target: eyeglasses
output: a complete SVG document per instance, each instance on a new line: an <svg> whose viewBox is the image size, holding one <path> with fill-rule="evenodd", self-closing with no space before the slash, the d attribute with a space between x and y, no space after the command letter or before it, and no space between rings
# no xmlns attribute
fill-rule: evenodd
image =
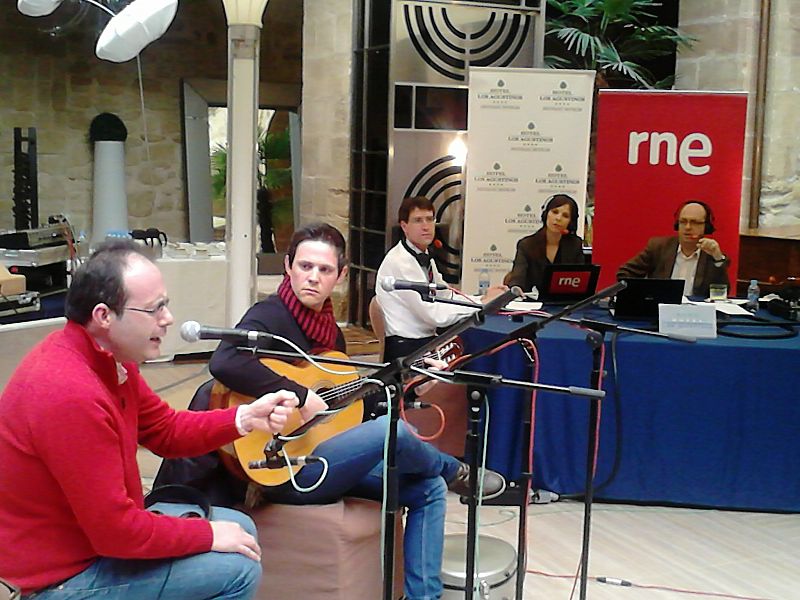
<svg viewBox="0 0 800 600"><path fill-rule="evenodd" d="M702 221L690 219L680 219L678 223L682 226L684 226L688 225L693 227L695 226L699 226L703 225L707 222L706 221Z"/></svg>
<svg viewBox="0 0 800 600"><path fill-rule="evenodd" d="M435 222L435 218L432 214L428 216L420 217L414 217L409 220L410 223L415 224L432 224Z"/></svg>
<svg viewBox="0 0 800 600"><path fill-rule="evenodd" d="M169 299L167 298L158 303L154 308L144 309L146 308L130 307L124 307L124 310L129 310L139 312L146 313L153 317L157 317L162 316L167 309L169 304Z"/></svg>

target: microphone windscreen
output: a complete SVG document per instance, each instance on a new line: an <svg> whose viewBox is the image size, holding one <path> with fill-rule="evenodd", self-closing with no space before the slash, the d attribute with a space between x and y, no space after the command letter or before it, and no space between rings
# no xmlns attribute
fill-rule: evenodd
<svg viewBox="0 0 800 600"><path fill-rule="evenodd" d="M437 249L441 249L443 246L442 241L437 238L436 237L433 241L432 245Z"/></svg>
<svg viewBox="0 0 800 600"><path fill-rule="evenodd" d="M201 325L195 321L185 321L180 328L180 334L183 340L187 342L195 342L199 340Z"/></svg>
<svg viewBox="0 0 800 600"><path fill-rule="evenodd" d="M381 278L380 285L384 291L394 291L396 278L392 276L385 276Z"/></svg>

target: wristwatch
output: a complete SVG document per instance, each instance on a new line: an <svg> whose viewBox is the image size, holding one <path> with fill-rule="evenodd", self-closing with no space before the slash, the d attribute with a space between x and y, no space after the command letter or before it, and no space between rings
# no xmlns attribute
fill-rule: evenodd
<svg viewBox="0 0 800 600"><path fill-rule="evenodd" d="M723 255L719 260L715 260L714 262L714 266L717 267L721 267L727 260L727 256Z"/></svg>

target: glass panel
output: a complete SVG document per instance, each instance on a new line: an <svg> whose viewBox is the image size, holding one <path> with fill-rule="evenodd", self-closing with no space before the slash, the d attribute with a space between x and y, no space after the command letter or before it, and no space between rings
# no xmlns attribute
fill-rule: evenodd
<svg viewBox="0 0 800 600"><path fill-rule="evenodd" d="M363 174L363 164L364 158L362 153L358 152L353 152L351 156L351 183L352 189L363 189L364 185Z"/></svg>
<svg viewBox="0 0 800 600"><path fill-rule="evenodd" d="M373 153L365 155L365 189L376 191L386 191L387 162L387 158L385 154Z"/></svg>
<svg viewBox="0 0 800 600"><path fill-rule="evenodd" d="M413 88L410 86L395 85L394 124L394 128L410 128L412 125L412 110Z"/></svg>
<svg viewBox="0 0 800 600"><path fill-rule="evenodd" d="M348 296L351 300L348 305L348 319L350 323L358 323L358 302L357 302L359 287L358 283L360 270L351 267L349 278L349 294Z"/></svg>
<svg viewBox="0 0 800 600"><path fill-rule="evenodd" d="M351 223L353 227L362 227L363 202L363 193L354 189L351 193L350 213Z"/></svg>
<svg viewBox="0 0 800 600"><path fill-rule="evenodd" d="M369 46L385 45L389 43L389 35L390 13L391 2L384 0L372 0L370 6L370 15L369 17L370 27Z"/></svg>
<svg viewBox="0 0 800 600"><path fill-rule="evenodd" d="M362 265L361 231L358 229L352 228L350 232L350 250L351 262L355 265Z"/></svg>
<svg viewBox="0 0 800 600"><path fill-rule="evenodd" d="M461 88L427 87L417 87L414 128L423 129L467 130L467 112L468 90Z"/></svg>
<svg viewBox="0 0 800 600"><path fill-rule="evenodd" d="M293 195L290 138L289 111L282 110L260 109L258 113L256 183L256 216L258 220L259 240L258 251L262 253L285 252L294 231L293 214ZM227 157L227 107L209 107L208 113L212 192L212 209L215 239L223 240L225 236Z"/></svg>
<svg viewBox="0 0 800 600"><path fill-rule="evenodd" d="M366 128L366 148L370 150L388 150L388 63L389 53L385 50L369 51L366 57L366 65L369 109L365 114Z"/></svg>
<svg viewBox="0 0 800 600"><path fill-rule="evenodd" d="M365 232L364 234L364 265L365 267L377 270L385 254L384 243L384 235Z"/></svg>
<svg viewBox="0 0 800 600"><path fill-rule="evenodd" d="M384 229L386 221L386 194L382 193L365 193L364 210L364 228L380 231Z"/></svg>
<svg viewBox="0 0 800 600"><path fill-rule="evenodd" d="M354 55L352 82L353 94L352 105L353 109L352 122L352 130L353 134L352 143L353 150L361 150L365 147L363 141L364 125L363 120L364 108L363 104L364 100L363 69L363 64L364 56L363 52L356 52Z"/></svg>

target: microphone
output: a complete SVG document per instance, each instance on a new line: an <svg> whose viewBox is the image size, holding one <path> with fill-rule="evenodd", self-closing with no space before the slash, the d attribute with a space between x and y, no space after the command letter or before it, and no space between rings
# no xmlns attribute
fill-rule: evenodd
<svg viewBox="0 0 800 600"><path fill-rule="evenodd" d="M443 243L437 238L435 238L432 243L432 246L436 249L440 249L443 247Z"/></svg>
<svg viewBox="0 0 800 600"><path fill-rule="evenodd" d="M392 276L386 276L381 278L381 286L384 291L409 290L415 291L423 295L435 295L435 291L448 289L446 285L442 284L423 282L409 281L397 279Z"/></svg>
<svg viewBox="0 0 800 600"><path fill-rule="evenodd" d="M504 307L513 300L524 297L522 289L517 286L513 286L508 290L497 296L492 299L483 306L483 313L490 315L495 313Z"/></svg>
<svg viewBox="0 0 800 600"><path fill-rule="evenodd" d="M287 466L287 458L282 456L277 456L258 460L253 460L248 462L248 468L253 469L279 469ZM310 455L304 455L306 456L288 457L288 463L293 466L304 466L312 463L321 462L321 458Z"/></svg>
<svg viewBox="0 0 800 600"><path fill-rule="evenodd" d="M180 334L183 340L192 343L203 339L222 340L232 344L252 343L267 339L272 339L273 335L269 333L255 330L247 330L243 329L210 327L201 325L195 321L185 321L180 328Z"/></svg>

